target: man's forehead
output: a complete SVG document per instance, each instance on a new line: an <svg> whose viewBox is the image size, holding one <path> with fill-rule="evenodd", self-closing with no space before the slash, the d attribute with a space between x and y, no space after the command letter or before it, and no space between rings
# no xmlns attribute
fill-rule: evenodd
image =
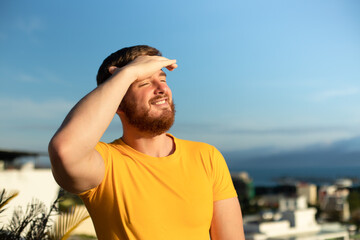
<svg viewBox="0 0 360 240"><path fill-rule="evenodd" d="M147 79L149 79L153 77L153 76L166 77L167 75L163 70L159 70L159 71L155 73L155 74L148 78ZM146 80L146 79L142 79L144 80L137 80L134 82L140 82Z"/></svg>

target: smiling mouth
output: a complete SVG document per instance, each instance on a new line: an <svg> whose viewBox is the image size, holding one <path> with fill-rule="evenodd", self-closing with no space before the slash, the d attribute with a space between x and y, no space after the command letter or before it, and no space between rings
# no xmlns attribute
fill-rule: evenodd
<svg viewBox="0 0 360 240"><path fill-rule="evenodd" d="M161 105L166 103L166 102L165 98L164 100L158 101L153 104L157 105Z"/></svg>

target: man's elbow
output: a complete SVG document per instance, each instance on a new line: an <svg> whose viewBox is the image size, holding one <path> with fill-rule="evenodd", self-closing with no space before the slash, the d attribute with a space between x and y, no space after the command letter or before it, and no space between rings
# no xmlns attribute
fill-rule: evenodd
<svg viewBox="0 0 360 240"><path fill-rule="evenodd" d="M58 140L55 135L50 141L48 145L48 151L51 163L56 159L60 159L61 151L62 153L61 149L63 149L62 145Z"/></svg>
<svg viewBox="0 0 360 240"><path fill-rule="evenodd" d="M50 141L48 146L48 150L51 164L52 171L54 178L59 185L63 188L69 191L69 186L72 186L69 182L72 178L72 166L71 153L71 149L65 141L61 140L55 135Z"/></svg>
<svg viewBox="0 0 360 240"><path fill-rule="evenodd" d="M70 147L68 142L60 138L59 136L55 135L50 141L48 147L48 151L51 164L53 168L57 168L61 166L67 165L71 160L71 156L75 155L71 152L71 145Z"/></svg>

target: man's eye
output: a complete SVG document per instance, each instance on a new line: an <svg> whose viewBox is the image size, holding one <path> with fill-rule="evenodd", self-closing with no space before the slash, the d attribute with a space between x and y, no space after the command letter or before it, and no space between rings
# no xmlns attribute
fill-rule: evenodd
<svg viewBox="0 0 360 240"><path fill-rule="evenodd" d="M150 83L142 83L138 86L141 87L148 85Z"/></svg>

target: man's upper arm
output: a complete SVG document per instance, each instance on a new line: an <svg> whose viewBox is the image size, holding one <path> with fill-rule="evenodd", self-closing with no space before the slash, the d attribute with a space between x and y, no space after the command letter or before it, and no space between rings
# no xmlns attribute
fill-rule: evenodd
<svg viewBox="0 0 360 240"><path fill-rule="evenodd" d="M245 238L243 228L243 224L241 211L239 202L237 197L226 199L213 202L213 217L210 230L211 240L244 240Z"/></svg>
<svg viewBox="0 0 360 240"><path fill-rule="evenodd" d="M56 155L51 156L51 153L50 155L52 167L52 171L55 179L60 186L66 190L73 193L77 194L93 188L99 185L104 177L105 171L105 165L102 157L100 153L94 149L89 156L85 158L69 164L63 161Z"/></svg>

